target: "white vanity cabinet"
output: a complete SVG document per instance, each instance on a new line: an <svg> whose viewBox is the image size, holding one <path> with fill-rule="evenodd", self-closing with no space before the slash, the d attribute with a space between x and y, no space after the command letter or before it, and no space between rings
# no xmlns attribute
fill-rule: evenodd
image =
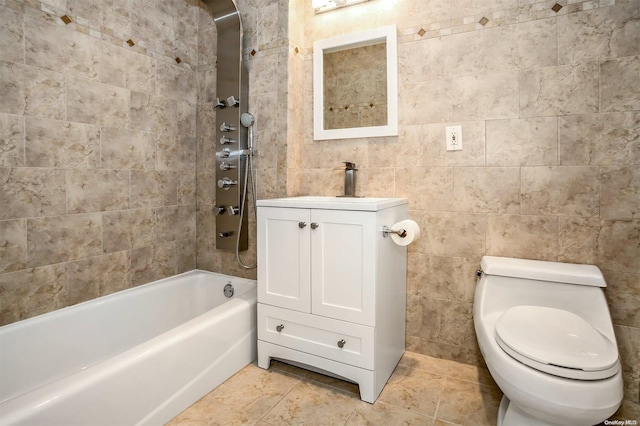
<svg viewBox="0 0 640 426"><path fill-rule="evenodd" d="M397 245L382 233L382 228L408 217L407 200L388 198L293 197L289 198L258 201L258 365L267 369L272 357L347 379L359 384L362 400L374 402L404 352L406 289L406 248Z"/></svg>

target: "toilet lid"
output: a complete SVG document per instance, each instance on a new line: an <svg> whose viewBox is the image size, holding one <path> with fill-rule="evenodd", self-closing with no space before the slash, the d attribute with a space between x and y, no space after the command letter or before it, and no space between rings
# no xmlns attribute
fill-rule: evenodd
<svg viewBox="0 0 640 426"><path fill-rule="evenodd" d="M536 369L564 377L587 380L595 380L613 376L619 369L618 352L615 344L581 317L573 313L559 309L540 306L517 306L506 311L496 322L496 340L503 350L517 360Z"/></svg>

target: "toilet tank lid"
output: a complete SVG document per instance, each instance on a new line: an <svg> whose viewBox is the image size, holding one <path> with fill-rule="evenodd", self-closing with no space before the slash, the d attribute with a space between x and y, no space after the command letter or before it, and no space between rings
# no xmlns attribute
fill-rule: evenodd
<svg viewBox="0 0 640 426"><path fill-rule="evenodd" d="M484 256L481 261L481 269L485 274L536 280L602 287L606 287L606 283L600 269L594 265L586 265L521 259L491 256Z"/></svg>

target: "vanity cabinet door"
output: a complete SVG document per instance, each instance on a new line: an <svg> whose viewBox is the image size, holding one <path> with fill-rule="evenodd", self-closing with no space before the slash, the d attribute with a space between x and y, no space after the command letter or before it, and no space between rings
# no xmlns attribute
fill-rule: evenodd
<svg viewBox="0 0 640 426"><path fill-rule="evenodd" d="M261 207L257 208L258 279L258 302L308 313L310 312L310 214L308 209Z"/></svg>
<svg viewBox="0 0 640 426"><path fill-rule="evenodd" d="M375 325L376 243L376 212L311 209L311 287L312 313L318 315L370 326Z"/></svg>

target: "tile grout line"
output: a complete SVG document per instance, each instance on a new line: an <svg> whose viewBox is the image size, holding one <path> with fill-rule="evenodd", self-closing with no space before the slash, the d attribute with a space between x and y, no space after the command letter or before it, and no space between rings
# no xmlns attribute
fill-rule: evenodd
<svg viewBox="0 0 640 426"><path fill-rule="evenodd" d="M433 416L434 420L434 424L437 419L438 421L438 417L437 417L440 406L440 404L442 400L443 388L446 384L448 377L446 376L442 376L444 380L440 389L440 392L438 396L438 402L436 405L436 409Z"/></svg>
<svg viewBox="0 0 640 426"><path fill-rule="evenodd" d="M441 376L444 378L451 378L451 379L463 381L468 383L477 384L481 386L496 388L498 387L490 384L482 383L480 381L476 381L458 377L447 374L444 373L417 367L403 366L410 369L414 369L422 371ZM460 364L469 365L469 364L460 363ZM447 299L439 299L442 300L449 300ZM456 362L458 361L453 361Z"/></svg>
<svg viewBox="0 0 640 426"><path fill-rule="evenodd" d="M292 386L279 398L277 402L276 402L260 417L258 419L259 422L264 422L268 424L272 424L265 420L265 418L275 407L279 405L292 390L301 383L302 383L303 379L298 377L295 377L298 381Z"/></svg>

